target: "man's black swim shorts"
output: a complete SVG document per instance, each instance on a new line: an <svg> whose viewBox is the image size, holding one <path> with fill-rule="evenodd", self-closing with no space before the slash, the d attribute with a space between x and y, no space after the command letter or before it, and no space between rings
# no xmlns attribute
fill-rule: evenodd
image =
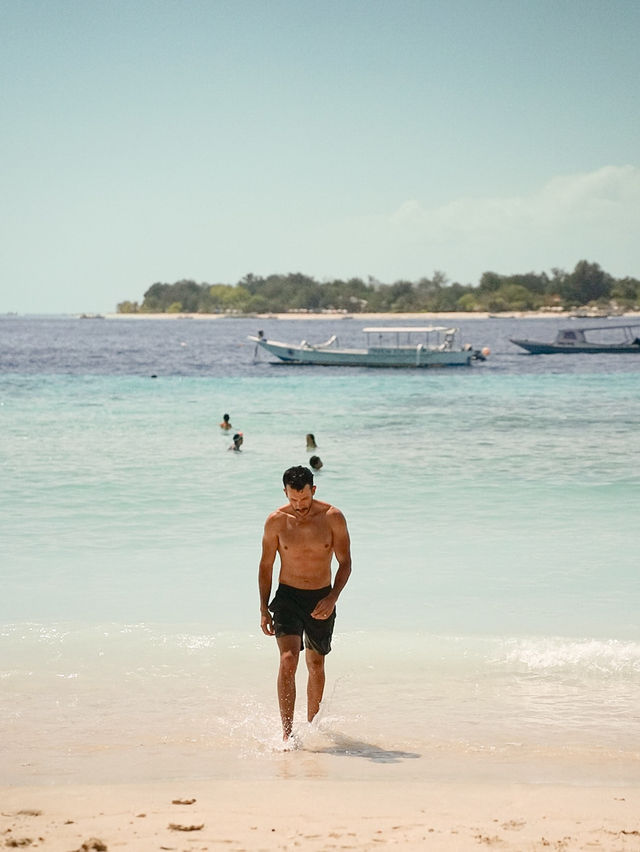
<svg viewBox="0 0 640 852"><path fill-rule="evenodd" d="M319 589L301 589L280 583L273 599L269 605L269 609L273 614L275 633L277 638L287 635L300 635L300 650L304 647L311 649L322 655L328 654L331 649L331 641L336 615L335 609L328 619L316 619L311 617L311 613L319 601L331 592L330 586Z"/></svg>

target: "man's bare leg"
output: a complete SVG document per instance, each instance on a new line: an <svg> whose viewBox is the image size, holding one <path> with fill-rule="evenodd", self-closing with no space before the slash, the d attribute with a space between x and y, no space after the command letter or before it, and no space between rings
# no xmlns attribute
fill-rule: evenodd
<svg viewBox="0 0 640 852"><path fill-rule="evenodd" d="M280 660L277 684L278 699L283 731L283 740L288 741L292 731L296 694L296 688L295 677L299 659L300 649L300 637L293 635L278 637L277 641L280 653Z"/></svg>
<svg viewBox="0 0 640 852"><path fill-rule="evenodd" d="M306 649L305 656L308 672L307 695L307 703L308 721L311 722L318 712L323 695L325 683L325 668L324 664L325 660L324 656L311 649Z"/></svg>

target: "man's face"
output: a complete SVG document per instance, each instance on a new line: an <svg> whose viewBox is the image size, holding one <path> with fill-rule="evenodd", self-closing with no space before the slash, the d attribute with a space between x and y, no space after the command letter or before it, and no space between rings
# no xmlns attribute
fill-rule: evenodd
<svg viewBox="0 0 640 852"><path fill-rule="evenodd" d="M290 486L286 486L284 491L291 506L298 517L304 517L309 513L313 500L316 488L315 484L313 487L306 484L303 490L296 490Z"/></svg>

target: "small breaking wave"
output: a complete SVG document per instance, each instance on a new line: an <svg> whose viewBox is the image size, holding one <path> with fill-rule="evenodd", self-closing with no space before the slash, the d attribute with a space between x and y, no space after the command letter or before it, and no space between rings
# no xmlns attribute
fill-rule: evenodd
<svg viewBox="0 0 640 852"><path fill-rule="evenodd" d="M541 637L526 639L513 639L506 642L502 653L493 662L515 667L520 671L536 673L561 673L581 675L614 676L640 675L640 643L636 642L616 640L578 639L573 640L559 637Z"/></svg>

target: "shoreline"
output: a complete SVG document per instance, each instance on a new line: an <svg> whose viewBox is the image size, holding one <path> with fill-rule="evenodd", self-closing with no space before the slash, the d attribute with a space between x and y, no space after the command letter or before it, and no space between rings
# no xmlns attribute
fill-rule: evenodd
<svg viewBox="0 0 640 852"><path fill-rule="evenodd" d="M577 317L573 312L565 311L561 312L507 312L503 314L494 314L487 312L418 312L392 313L388 312L345 314L339 312L331 313L284 313L246 314L162 313L132 313L128 314L110 313L102 315L104 319L177 320L222 320L245 319L268 320L349 320L370 322L378 320L385 321L427 320L431 321L444 320L529 319L575 319L612 321L631 319L640 317L640 313L628 312L622 315Z"/></svg>
<svg viewBox="0 0 640 852"><path fill-rule="evenodd" d="M369 322L380 320L387 322L425 319L430 321L434 320L468 319L488 319L490 315L486 313L369 313L345 314L337 313L279 313L257 314L177 314L155 313L119 314L104 314L105 319L150 319L171 320L175 319L190 320L230 320L239 319L272 320L292 320L296 321L311 320L338 321L349 320Z"/></svg>
<svg viewBox="0 0 640 852"><path fill-rule="evenodd" d="M9 846L33 846L53 852L84 852L119 849L181 849L196 842L198 850L284 850L299 848L317 851L332 849L366 850L388 845L448 852L490 847L517 852L555 848L568 852L588 847L623 850L637 849L640 841L640 787L581 787L564 785L478 784L432 780L422 782L366 781L289 778L285 773L274 781L200 780L144 784L7 787L1 788L0 834Z"/></svg>
<svg viewBox="0 0 640 852"><path fill-rule="evenodd" d="M453 311L447 312L379 312L345 313L337 311L333 312L252 313L244 314L216 313L184 313L148 312L126 313L109 312L101 313L65 313L59 314L19 313L9 313L0 315L0 319L15 318L57 317L90 320L201 320L244 320L248 319L263 320L348 320L372 322L378 320L387 322L394 321L421 320L438 321L464 320L555 319L617 321L640 319L640 311L628 311L622 314L594 315L581 316L571 311L511 311L502 313Z"/></svg>

